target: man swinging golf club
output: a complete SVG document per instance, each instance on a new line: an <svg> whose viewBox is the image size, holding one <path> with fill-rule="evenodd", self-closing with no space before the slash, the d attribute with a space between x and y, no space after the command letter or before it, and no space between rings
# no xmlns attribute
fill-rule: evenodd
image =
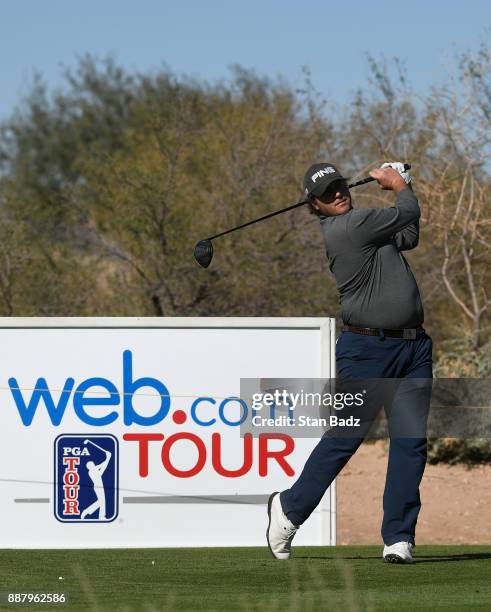
<svg viewBox="0 0 491 612"><path fill-rule="evenodd" d="M432 341L421 326L423 322L423 309L417 284L402 251L413 249L418 245L420 208L410 185L411 178L400 162L394 162L370 172L384 190L391 190L397 195L395 206L389 208L353 209L347 181L331 163L317 164L308 169L304 179L304 187L311 211L319 216L331 270L335 277L340 297L344 327L336 345L336 363L339 379L370 379L395 378L412 385L420 380L432 381ZM423 393L408 395L394 407L395 411L416 413L425 424L418 435L391 435L387 474L383 502L384 515L381 532L384 543L383 557L386 562L399 563L412 562L412 549L415 544L415 529L420 506L419 486L426 463L427 442L425 429L430 395L426 384ZM327 489L363 441L363 435L336 436L336 430L326 432L309 457L300 476L290 489L271 495L269 499L267 539L270 550L276 559L290 559L291 543L296 532L315 509Z"/></svg>
<svg viewBox="0 0 491 612"><path fill-rule="evenodd" d="M96 496L96 500L89 506L82 511L81 515L81 519L84 519L91 515L97 510L99 510L98 520L106 520L106 498L103 480L103 475L109 464L112 454L110 451L106 450L89 440L85 440L85 444L90 444L98 449L103 453L105 453L105 459L101 462L97 464L93 461L88 461L86 464L88 475L93 484L94 492Z"/></svg>

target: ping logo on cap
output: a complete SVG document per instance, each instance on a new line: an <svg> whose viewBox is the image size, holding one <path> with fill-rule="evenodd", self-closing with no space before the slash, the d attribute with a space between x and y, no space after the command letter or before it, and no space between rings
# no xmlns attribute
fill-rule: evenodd
<svg viewBox="0 0 491 612"><path fill-rule="evenodd" d="M318 171L311 176L311 179L313 183L319 178L321 178L326 175L331 174L337 172L334 168L330 166L326 166L326 167Z"/></svg>

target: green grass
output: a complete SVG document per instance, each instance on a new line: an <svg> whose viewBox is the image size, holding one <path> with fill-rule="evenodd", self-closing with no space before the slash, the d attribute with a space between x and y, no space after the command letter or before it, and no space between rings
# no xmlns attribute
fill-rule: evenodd
<svg viewBox="0 0 491 612"><path fill-rule="evenodd" d="M296 547L293 560L282 562L273 560L267 548L144 549L61 551L0 551L0 592L12 590L54 592L63 590L69 594L69 605L53 608L37 605L36 609L158 611L191 610L201 612L207 610L266 610L270 611L325 610L353 611L364 610L430 611L451 610L491 610L491 546L419 546L416 550L417 563L406 566L384 564L380 557L381 547L350 547L314 548Z"/></svg>

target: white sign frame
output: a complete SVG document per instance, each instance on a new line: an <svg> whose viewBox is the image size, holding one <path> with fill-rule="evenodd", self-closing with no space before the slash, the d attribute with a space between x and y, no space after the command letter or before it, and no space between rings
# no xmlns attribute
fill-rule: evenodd
<svg viewBox="0 0 491 612"><path fill-rule="evenodd" d="M48 318L0 317L0 338L3 331L22 330L99 330L105 329L130 330L190 330L263 330L311 330L319 332L320 350L320 372L311 377L335 378L335 320L331 318L279 317L275 318L237 317L112 317L85 318L75 317ZM30 534L30 539L24 538L17 543L8 537L9 530L4 521L3 546L10 548L35 548L92 547L171 546L228 545L222 541L190 542L183 541L167 542L145 536L140 539L126 540L121 541L101 538L100 541L89 538L80 543L68 541L65 547L59 538L49 539L35 538L36 533L30 525L26 525L26 532ZM308 544L329 545L336 545L336 487L334 482L328 490L317 511L320 515L320 531L314 541L310 540ZM0 490L5 489L6 484L0 477ZM296 540L301 543L301 530ZM20 520L24 520L23 513L19 512ZM230 540L230 545L237 545L235 541ZM193 508L197 510L201 507L197 505ZM257 541L249 545L258 545ZM86 529L84 524L80 529ZM102 525L94 526L100 529Z"/></svg>

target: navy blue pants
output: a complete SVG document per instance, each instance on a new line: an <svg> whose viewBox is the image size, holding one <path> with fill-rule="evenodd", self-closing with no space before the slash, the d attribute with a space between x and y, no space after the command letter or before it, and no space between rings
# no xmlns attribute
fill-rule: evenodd
<svg viewBox="0 0 491 612"><path fill-rule="evenodd" d="M432 365L432 340L426 333L413 340L375 336L365 336L343 330L336 344L336 360L338 379L375 378L391 378L404 379L395 395L388 418L389 426L390 446L383 504L384 515L381 532L384 543L390 545L400 541L415 543L415 531L417 519L421 506L419 488L425 467L427 454L426 423L431 393ZM319 503L327 489L361 444L365 435L336 436L331 430L324 435L309 457L300 476L291 488L282 492L280 498L283 510L292 523L299 526L307 519ZM417 435L391 431L391 422L394 414L401 424L405 417L417 415L417 421L424 424ZM414 386L420 387L419 382L423 380L423 388L415 391Z"/></svg>

